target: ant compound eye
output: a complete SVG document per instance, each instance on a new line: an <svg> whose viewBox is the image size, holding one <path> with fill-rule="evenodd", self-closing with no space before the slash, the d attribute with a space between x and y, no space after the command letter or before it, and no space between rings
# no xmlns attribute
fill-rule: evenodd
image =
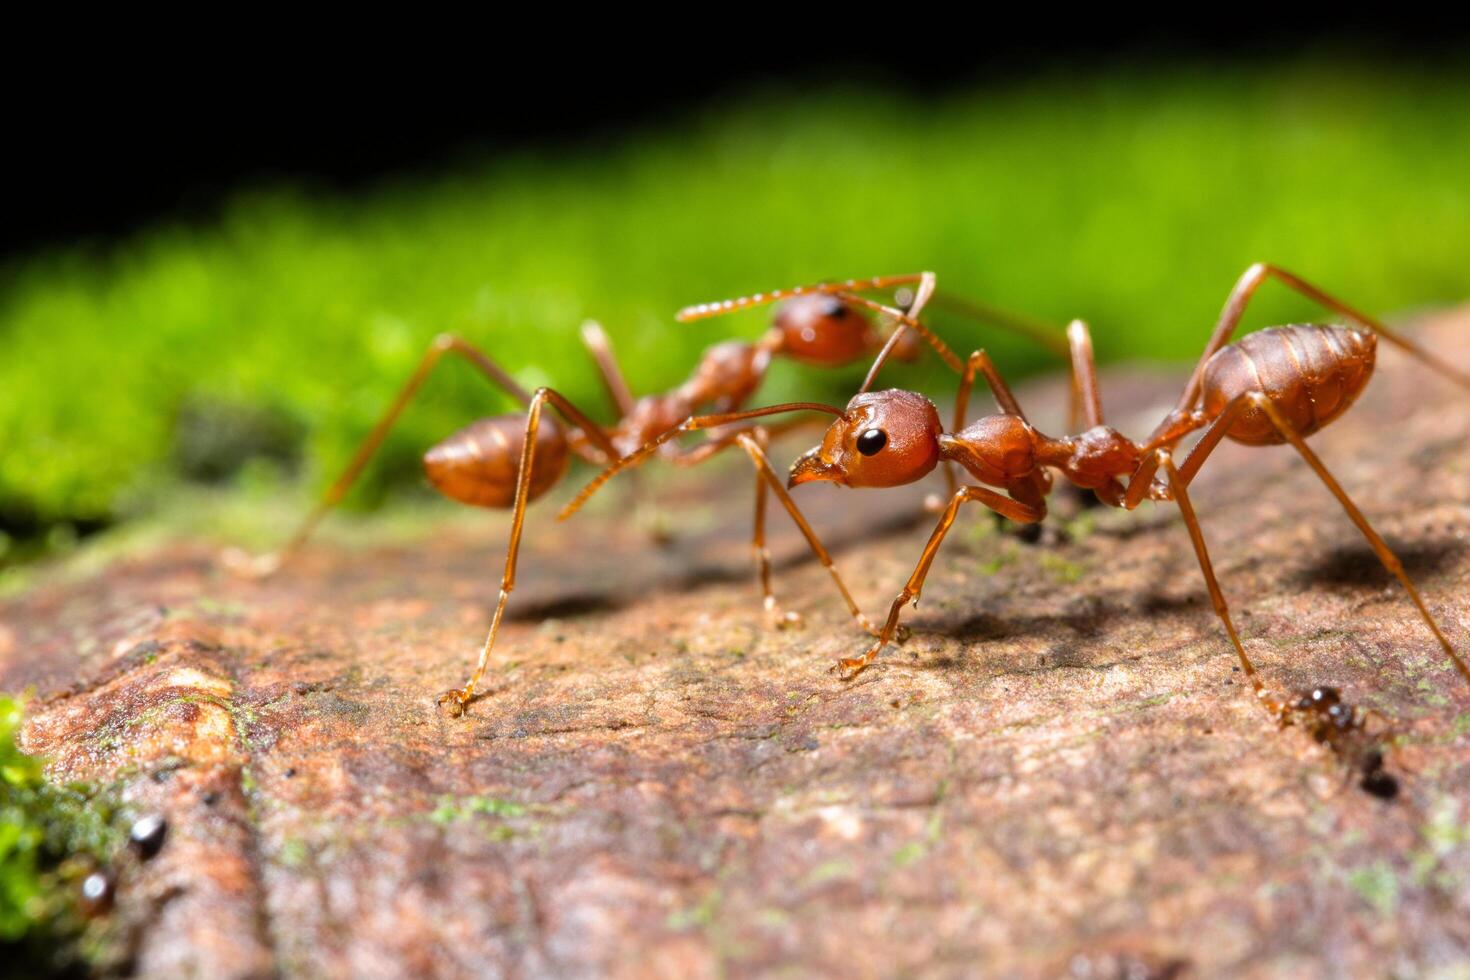
<svg viewBox="0 0 1470 980"><path fill-rule="evenodd" d="M828 300L823 311L826 316L834 318L839 318L846 314L848 308L846 303L840 298L832 295Z"/></svg>
<svg viewBox="0 0 1470 980"><path fill-rule="evenodd" d="M866 430L859 435L856 445L860 453L865 456L873 456L884 448L887 442L887 433L881 429L873 428Z"/></svg>

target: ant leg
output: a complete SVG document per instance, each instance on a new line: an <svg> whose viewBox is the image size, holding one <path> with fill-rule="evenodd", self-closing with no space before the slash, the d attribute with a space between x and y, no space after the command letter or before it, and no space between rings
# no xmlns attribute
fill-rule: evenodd
<svg viewBox="0 0 1470 980"><path fill-rule="evenodd" d="M600 324L593 320L588 320L581 326L581 334L584 344L592 355L608 393L621 418L630 414L634 408L635 400L620 369L610 341Z"/></svg>
<svg viewBox="0 0 1470 980"><path fill-rule="evenodd" d="M1058 334L1056 327L1043 321L1004 310L947 292L938 292L932 301L935 308L958 314L983 323L996 326L1040 344L1055 354L1066 356L1067 344Z"/></svg>
<svg viewBox="0 0 1470 980"><path fill-rule="evenodd" d="M769 441L794 430L812 425L816 419L797 419L774 425L763 425L738 428L725 433L713 432L708 440L687 450L680 450L666 460L675 466L686 467L696 466L736 444L740 435L759 432L768 441L761 443L764 449Z"/></svg>
<svg viewBox="0 0 1470 980"><path fill-rule="evenodd" d="M846 302L877 310L890 319L892 330L876 356L860 389L860 393L869 390L881 367L905 338L905 332L910 326L951 366L959 370L957 360L947 346L918 321L918 317L933 295L936 284L936 276L930 271L921 274L918 286L902 311L847 292L833 294Z"/></svg>
<svg viewBox="0 0 1470 980"><path fill-rule="evenodd" d="M1105 424L1094 352L1088 325L1080 319L1073 319L1066 329L1071 367L1069 391L1068 426L1072 432L1093 428ZM1085 490L1069 482L1064 485L1068 494L1084 509L1098 506L1105 502L1116 502L1121 496L1115 484L1096 490Z"/></svg>
<svg viewBox="0 0 1470 980"><path fill-rule="evenodd" d="M826 568L850 613L865 632L876 634L875 629L856 604L835 566L834 561L770 464L762 445L773 436L809 424L809 420L795 420L775 426L755 426L737 429L712 439L669 459L675 466L688 467L696 466L738 443L747 453L757 470L757 481L753 541L765 607L779 626L797 625L800 619L793 614L781 614L774 597L771 581L768 551L765 544L766 491L774 493L803 535L814 555ZM681 430L677 427L608 468L563 509L558 519L563 520L570 516L604 483L614 475L648 458ZM701 416L686 420L684 431L703 429ZM728 420L727 416L706 417Z"/></svg>
<svg viewBox="0 0 1470 980"><path fill-rule="evenodd" d="M1463 387L1470 389L1470 375L1438 358L1374 318L1352 307L1284 269L1264 263L1256 263L1247 269L1237 282L1228 298L1216 327L1177 406L1177 411L1184 412L1192 408L1199 393L1206 363L1217 351L1228 343L1238 325L1247 304L1261 284L1268 278L1274 277L1288 287L1384 338Z"/></svg>
<svg viewBox="0 0 1470 980"><path fill-rule="evenodd" d="M1470 666L1459 656L1431 613L1397 557L1321 461L1287 419L1268 398L1258 392L1245 395L1253 405L1266 413L1283 436L1289 440L1341 505L1349 517L1362 533L1385 568L1399 580L1417 609L1421 617L1465 681L1470 684Z"/></svg>
<svg viewBox="0 0 1470 980"><path fill-rule="evenodd" d="M1074 428L1077 423L1076 417L1079 412L1088 429L1105 424L1096 370L1095 358L1089 328L1081 319L1070 322L1067 332L1074 385L1073 392L1075 400L1072 410Z"/></svg>
<svg viewBox="0 0 1470 980"><path fill-rule="evenodd" d="M758 578L762 594L763 606L769 622L782 629L800 625L800 616L793 612L782 612L773 592L770 555L765 539L767 500L769 489L765 476L757 463L755 475L755 499L752 541L752 547L756 557ZM767 439L763 431L757 427L754 431L754 441L758 442L763 450Z"/></svg>
<svg viewBox="0 0 1470 980"><path fill-rule="evenodd" d="M463 714L485 672L503 617L509 596L514 587L518 555L530 490L538 433L544 406L548 402L573 424L586 417L563 396L551 389L539 388L531 398L527 413L523 444L518 469L511 528L499 596L489 629L474 669L465 687L450 690L439 696L437 703L455 717Z"/></svg>
<svg viewBox="0 0 1470 980"><path fill-rule="evenodd" d="M877 633L871 623L860 610L840 575L831 556L792 498L765 454L762 443L767 436L757 428L756 433L740 432L734 439L747 453L756 469L758 484L756 510L756 529L753 543L757 553L766 610L777 618L778 626L796 625L800 619L793 613L780 614L771 589L769 557L764 540L765 492L767 488L774 493L805 538L812 552L828 571L848 610L861 629L870 634Z"/></svg>
<svg viewBox="0 0 1470 980"><path fill-rule="evenodd" d="M965 486L953 495L924 548L919 561L907 582L892 603L889 614L874 644L860 657L840 659L833 669L839 672L847 671L843 679L851 679L868 666L891 640L896 632L901 611L909 603L917 604L923 585L938 549L954 522L960 506L967 502L979 502L1013 520L1023 523L1035 523L1043 516L1035 509L987 488L976 486Z"/></svg>
<svg viewBox="0 0 1470 980"><path fill-rule="evenodd" d="M987 352L983 349L971 352L965 364L956 398L954 433L964 428L970 395L977 372L984 376L1001 411L1025 420L1025 414Z"/></svg>
<svg viewBox="0 0 1470 980"><path fill-rule="evenodd" d="M1257 697L1265 701L1266 692L1251 661L1246 652L1230 615L1229 608L1215 574L1199 522L1187 492L1187 483L1176 468L1168 449L1159 449L1153 454L1156 467L1161 466L1166 472L1170 489L1184 519L1211 598L1213 608L1223 624L1236 651L1242 668Z"/></svg>
<svg viewBox="0 0 1470 980"><path fill-rule="evenodd" d="M986 351L982 349L972 352L967 359L956 397L953 432L958 433L965 427L969 400L977 372L984 376L1001 412L1025 419L1025 415L1011 391ZM955 464L947 459L944 463L944 470L951 497L960 491L960 487L955 475ZM996 529L1005 530L1008 524L1000 513L995 513ZM1021 530L1028 532L1041 530L1038 525L1022 525ZM1034 544L1040 538L1030 539L1024 533L1020 538ZM942 510L942 505L936 500L932 509Z"/></svg>
<svg viewBox="0 0 1470 980"><path fill-rule="evenodd" d="M1126 485L1121 507L1132 512L1144 499L1169 500L1168 490L1156 487L1153 480L1160 463L1159 453L1193 431L1208 426L1204 434L1193 447L1180 470L1185 484L1190 483L1203 462L1224 437L1236 420L1250 406L1244 398L1236 398L1212 421L1199 411L1184 413L1173 412L1160 424L1152 438L1141 447L1141 459Z"/></svg>
<svg viewBox="0 0 1470 980"><path fill-rule="evenodd" d="M1207 458L1242 413L1252 408L1260 409L1269 417L1285 439L1290 442L1343 507L1348 516L1363 534L1385 568L1399 580L1424 621L1463 678L1470 683L1470 669L1453 648L1396 556L1302 437L1267 397L1258 392L1251 392L1234 399L1203 435L1181 467L1175 470L1171 461L1167 462L1171 488L1183 511L1187 503L1187 488ZM1226 612L1222 612L1224 599L1219 597L1215 605L1244 663L1248 663ZM1213 599L1218 596L1218 586L1213 583L1213 572L1208 569L1202 538L1197 538L1196 549L1200 554ZM1167 460L1167 450L1159 450L1152 456ZM1134 485L1130 484L1128 499L1134 500ZM1135 482L1143 475L1144 466L1140 466ZM1186 523L1191 521L1192 507L1186 513ZM1193 538L1198 530L1195 526L1190 532Z"/></svg>
<svg viewBox="0 0 1470 980"><path fill-rule="evenodd" d="M477 348L458 336L445 333L434 338L419 364L366 438L361 443L346 467L282 548L262 556L250 556L237 549L230 549L223 556L224 564L232 570L253 577L262 577L272 574L303 544L330 509L340 502L385 439L390 429L443 356L450 353L460 355L478 369L493 383L524 404L529 405L532 399L508 374ZM582 417L580 424L591 425L586 431L594 441L605 442L600 430ZM597 460L584 446L580 451L587 459Z"/></svg>
<svg viewBox="0 0 1470 980"><path fill-rule="evenodd" d="M900 340L904 328L911 329L921 337L952 370L959 374L963 374L963 363L950 347L917 318L922 307L933 287L933 273L926 273L916 299L907 312L852 293L839 291L836 295L849 302L875 311L890 319L897 325L871 366L859 392L867 391L875 380L878 372ZM929 291L923 290L927 284Z"/></svg>
<svg viewBox="0 0 1470 980"><path fill-rule="evenodd" d="M600 323L589 319L582 324L581 336L599 371L599 375L620 419L625 418L633 412L636 401L623 375L610 341ZM646 529L651 540L657 545L666 545L672 537L662 518L663 511L646 491L638 473L631 482L627 496L631 501L632 519L635 524ZM617 458L615 452L609 458Z"/></svg>

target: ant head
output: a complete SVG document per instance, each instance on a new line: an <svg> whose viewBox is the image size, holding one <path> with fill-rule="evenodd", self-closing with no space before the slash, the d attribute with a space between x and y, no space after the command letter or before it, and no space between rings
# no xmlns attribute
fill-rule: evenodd
<svg viewBox="0 0 1470 980"><path fill-rule="evenodd" d="M822 443L799 458L791 468L788 487L811 481L826 481L854 487L891 487L915 482L932 471L940 460L939 438L943 431L937 410L927 398L913 392L890 390L858 394L848 405L842 417L829 426Z"/></svg>
<svg viewBox="0 0 1470 980"><path fill-rule="evenodd" d="M773 347L801 362L824 367L842 366L861 358L876 346L876 338L869 320L857 307L837 296L819 293L796 296L777 307L773 320Z"/></svg>

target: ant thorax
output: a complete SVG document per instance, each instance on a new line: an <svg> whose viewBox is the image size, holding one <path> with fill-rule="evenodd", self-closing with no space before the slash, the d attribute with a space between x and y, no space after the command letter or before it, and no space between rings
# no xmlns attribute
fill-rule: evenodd
<svg viewBox="0 0 1470 980"><path fill-rule="evenodd" d="M1005 488L1029 477L1038 468L1038 450L1045 438L1020 416L1008 414L986 416L972 423L956 434L941 436L940 443L943 454L963 466L975 479L988 485Z"/></svg>
<svg viewBox="0 0 1470 980"><path fill-rule="evenodd" d="M689 410L708 405L721 412L730 411L745 403L759 386L770 363L771 352L763 346L739 341L729 341L712 346L705 351L693 375L674 393ZM671 426L681 421L681 417L672 419Z"/></svg>
<svg viewBox="0 0 1470 980"><path fill-rule="evenodd" d="M1045 440L1041 454L1048 456L1047 463L1058 466L1072 483L1084 489L1095 489L1106 486L1132 473L1136 468L1141 457L1141 450L1136 444L1109 426L1099 425L1075 436L1060 440ZM1054 462L1053 457L1065 454L1063 458Z"/></svg>
<svg viewBox="0 0 1470 980"><path fill-rule="evenodd" d="M632 453L658 435L674 427L692 412L692 404L676 392L669 395L644 396L637 401L630 412L621 420L610 434L613 444L621 455Z"/></svg>

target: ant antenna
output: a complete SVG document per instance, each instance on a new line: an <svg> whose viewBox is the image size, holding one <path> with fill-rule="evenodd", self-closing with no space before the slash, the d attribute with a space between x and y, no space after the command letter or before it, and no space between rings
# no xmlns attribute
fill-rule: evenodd
<svg viewBox="0 0 1470 980"><path fill-rule="evenodd" d="M691 417L633 452L618 459L595 477L558 513L558 520L563 521L575 514L602 486L618 474L643 462L665 444L679 436L690 432L713 428L752 418L761 417L795 411L819 411L841 418L844 414L843 410L823 403L793 402L740 412Z"/></svg>
<svg viewBox="0 0 1470 980"><path fill-rule="evenodd" d="M871 278L834 281L775 290L721 301L686 306L675 315L678 322L687 322L726 314L781 300L812 293L840 294L855 291L886 289L895 286L921 282L926 273L916 273Z"/></svg>

